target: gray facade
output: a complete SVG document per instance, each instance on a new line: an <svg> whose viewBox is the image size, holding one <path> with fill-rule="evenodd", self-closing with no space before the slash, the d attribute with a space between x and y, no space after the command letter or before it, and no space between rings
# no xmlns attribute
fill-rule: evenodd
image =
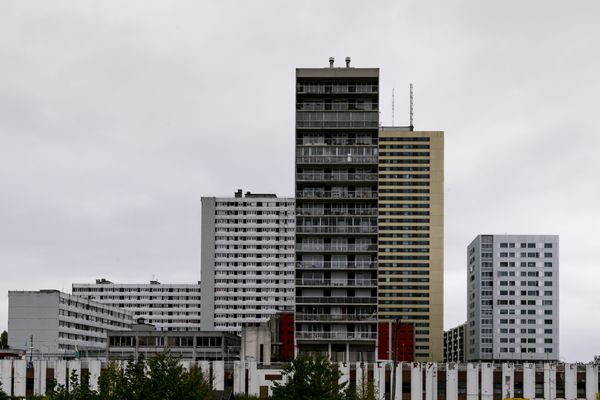
<svg viewBox="0 0 600 400"><path fill-rule="evenodd" d="M158 330L171 331L191 331L200 329L200 284L165 284L155 281L143 284L117 284L104 279L97 279L94 284L76 283L72 284L72 291L74 295L87 298L113 307L117 307L131 312L134 318L144 318L146 322L153 324Z"/></svg>
<svg viewBox="0 0 600 400"><path fill-rule="evenodd" d="M23 349L33 353L37 356L49 357L74 356L77 351L83 356L104 356L106 349L107 329L128 330L132 322L132 316L130 312L90 300L71 295L54 290L44 290L35 292L29 291L21 292L9 291L9 311L8 328L9 346L13 349ZM33 345L30 344L33 336Z"/></svg>
<svg viewBox="0 0 600 400"><path fill-rule="evenodd" d="M296 146L295 177L297 225L296 230L296 268L295 341L297 352L327 354L333 361L374 361L377 335L377 234L379 95L379 68L351 68L347 59L347 67L335 68L331 59L331 68L296 68L296 119L295 126Z"/></svg>
<svg viewBox="0 0 600 400"><path fill-rule="evenodd" d="M467 280L468 284L467 327L467 361L543 361L559 359L559 240L557 235L479 235L468 247L467 253L468 261Z"/></svg>
<svg viewBox="0 0 600 400"><path fill-rule="evenodd" d="M255 194L247 192L244 196L240 190L232 197L202 197L201 289L202 293L201 314L201 329L231 332L239 332L243 324L257 324L265 322L279 310L292 308L294 300L294 237L295 227L294 206L295 202L293 198L279 198L273 194Z"/></svg>
<svg viewBox="0 0 600 400"><path fill-rule="evenodd" d="M444 362L453 362L464 363L466 360L466 346L467 342L466 335L466 327L467 323L459 325L444 332L443 344Z"/></svg>

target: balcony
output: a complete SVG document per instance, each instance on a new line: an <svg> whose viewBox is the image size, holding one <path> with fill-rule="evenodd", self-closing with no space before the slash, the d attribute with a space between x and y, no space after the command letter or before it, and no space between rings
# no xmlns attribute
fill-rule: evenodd
<svg viewBox="0 0 600 400"><path fill-rule="evenodd" d="M373 287L377 286L377 279L296 279L296 286L320 286L343 287Z"/></svg>
<svg viewBox="0 0 600 400"><path fill-rule="evenodd" d="M348 321L355 322L359 322L363 321L368 322L377 320L376 314L316 314L296 313L295 317L297 322L344 322Z"/></svg>
<svg viewBox="0 0 600 400"><path fill-rule="evenodd" d="M296 198L301 199L378 199L378 191L309 191L305 192L299 191L296 194Z"/></svg>
<svg viewBox="0 0 600 400"><path fill-rule="evenodd" d="M298 251L305 252L372 252L377 251L377 245L375 244L316 244L298 243L296 246L297 253Z"/></svg>
<svg viewBox="0 0 600 400"><path fill-rule="evenodd" d="M315 339L344 340L376 340L376 332L314 332L296 331L296 339L300 340L305 339Z"/></svg>
<svg viewBox="0 0 600 400"><path fill-rule="evenodd" d="M296 296L296 304L377 304L377 298L373 296L374 297L328 297Z"/></svg>
<svg viewBox="0 0 600 400"><path fill-rule="evenodd" d="M378 94L378 85L376 84L321 84L297 84L297 94L351 94L355 93Z"/></svg>
<svg viewBox="0 0 600 400"><path fill-rule="evenodd" d="M379 179L376 173L299 173L295 175L297 181L320 182L349 182L364 181L375 182Z"/></svg>
<svg viewBox="0 0 600 400"><path fill-rule="evenodd" d="M303 269L341 269L339 270L348 269L377 269L377 262L365 262L361 261L357 262L353 261L344 261L346 262L338 261L324 261L318 262L300 261L296 263L296 268Z"/></svg>
<svg viewBox="0 0 600 400"><path fill-rule="evenodd" d="M332 129L341 128L378 128L380 122L376 121L346 121L342 120L332 121L300 121L296 120L296 128L317 129L324 129L328 128Z"/></svg>
<svg viewBox="0 0 600 400"><path fill-rule="evenodd" d="M362 226L358 225L348 226L324 226L326 225L314 226L301 225L296 227L296 233L303 234L326 234L324 233L333 234L356 234L360 233L364 234L373 233L377 233L377 226Z"/></svg>
<svg viewBox="0 0 600 400"><path fill-rule="evenodd" d="M295 211L297 216L325 216L329 215L334 216L374 216L378 215L378 208L338 208L334 209L312 208L299 208Z"/></svg>
<svg viewBox="0 0 600 400"><path fill-rule="evenodd" d="M376 138L368 137L359 137L355 138L343 137L337 137L329 138L319 137L312 135L301 137L296 139L296 145L299 146L368 146L377 146L378 143Z"/></svg>
<svg viewBox="0 0 600 400"><path fill-rule="evenodd" d="M338 101L334 102L312 101L308 100L308 102L296 103L296 110L299 111L378 111L378 103L374 102L340 102Z"/></svg>
<svg viewBox="0 0 600 400"><path fill-rule="evenodd" d="M305 156L301 155L296 157L296 163L299 164L378 164L378 156L376 155L361 156L357 155L335 155L313 156Z"/></svg>

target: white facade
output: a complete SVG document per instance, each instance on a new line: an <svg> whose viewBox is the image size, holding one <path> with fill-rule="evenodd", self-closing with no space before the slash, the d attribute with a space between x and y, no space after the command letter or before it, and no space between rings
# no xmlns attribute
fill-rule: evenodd
<svg viewBox="0 0 600 400"><path fill-rule="evenodd" d="M200 329L200 284L162 284L156 281L145 284L116 284L100 278L95 284L72 284L72 290L74 295L88 298L101 303L127 310L133 314L134 318L144 318L145 322L153 324L157 330L168 331L192 331Z"/></svg>
<svg viewBox="0 0 600 400"><path fill-rule="evenodd" d="M106 350L107 340L107 330L127 330L131 325L133 316L130 312L93 301L53 290L43 290L41 291L9 291L9 311L8 328L9 346L13 349L22 349L37 357L51 357L78 352L83 356L103 356Z"/></svg>
<svg viewBox="0 0 600 400"><path fill-rule="evenodd" d="M559 240L557 235L479 235L468 247L468 266L467 277L468 281L467 330L467 360L530 361L559 360Z"/></svg>
<svg viewBox="0 0 600 400"><path fill-rule="evenodd" d="M239 190L235 197L216 198L212 197L202 197L202 251L201 284L203 296L201 329L234 332L240 332L242 324L266 322L279 309L292 307L294 300L294 262L295 224L294 211L295 203L293 198L278 198L274 195L256 194L246 193L244 198Z"/></svg>

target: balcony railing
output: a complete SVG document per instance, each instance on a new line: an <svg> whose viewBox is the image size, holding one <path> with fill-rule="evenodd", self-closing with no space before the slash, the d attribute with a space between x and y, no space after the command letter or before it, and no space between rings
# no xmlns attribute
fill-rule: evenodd
<svg viewBox="0 0 600 400"><path fill-rule="evenodd" d="M296 304L377 304L377 297L328 297L296 296Z"/></svg>
<svg viewBox="0 0 600 400"><path fill-rule="evenodd" d="M304 103L296 103L296 110L299 111L378 111L378 103L373 102L369 103L359 103L337 102L330 103L318 102L308 102Z"/></svg>
<svg viewBox="0 0 600 400"><path fill-rule="evenodd" d="M376 199L378 195L378 191L316 191L306 192L298 191L296 194L296 198L311 199Z"/></svg>
<svg viewBox="0 0 600 400"><path fill-rule="evenodd" d="M321 321L376 321L377 319L374 314L314 314L296 313L296 321L302 322Z"/></svg>
<svg viewBox="0 0 600 400"><path fill-rule="evenodd" d="M309 94L327 94L332 93L332 94L363 93L370 93L374 94L378 93L378 85L376 84L341 85L311 84L304 85L300 84L297 87L297 93L302 94L304 93Z"/></svg>
<svg viewBox="0 0 600 400"><path fill-rule="evenodd" d="M296 263L296 268L305 269L373 269L377 268L376 262L362 262L348 261L344 262L332 261L324 261L318 262L300 261Z"/></svg>
<svg viewBox="0 0 600 400"><path fill-rule="evenodd" d="M376 121L350 121L339 120L335 121L296 121L296 128L313 128L317 129L326 128L378 128L380 122Z"/></svg>
<svg viewBox="0 0 600 400"><path fill-rule="evenodd" d="M296 156L296 162L299 164L368 164L378 164L378 157L375 155L364 156L354 155L335 155L313 156L301 156Z"/></svg>
<svg viewBox="0 0 600 400"><path fill-rule="evenodd" d="M378 214L378 208L356 208L334 209L308 208L299 208L295 211L297 216L322 216L326 215L339 216L352 216L356 215L363 216L374 216Z"/></svg>
<svg viewBox="0 0 600 400"><path fill-rule="evenodd" d="M363 181L377 181L378 177L376 173L300 173L296 174L296 181Z"/></svg>
<svg viewBox="0 0 600 400"><path fill-rule="evenodd" d="M326 145L337 146L376 146L378 143L376 138L367 137L349 138L329 138L310 136L302 137L296 140L296 145L303 146L322 146Z"/></svg>
<svg viewBox="0 0 600 400"><path fill-rule="evenodd" d="M297 226L296 231L297 233L306 234L312 234L335 233L343 234L356 233L377 233L377 226L362 226L358 225L354 226L306 226Z"/></svg>
<svg viewBox="0 0 600 400"><path fill-rule="evenodd" d="M321 252L325 251L330 252L364 252L377 251L377 245L375 244L361 245L363 244L315 244L299 243L295 246L297 251L312 252Z"/></svg>
<svg viewBox="0 0 600 400"><path fill-rule="evenodd" d="M372 340L376 339L376 332L314 332L296 331L296 339L323 339L346 340Z"/></svg>
<svg viewBox="0 0 600 400"><path fill-rule="evenodd" d="M348 286L357 287L362 287L377 286L377 279L296 279L296 286L321 286L344 287Z"/></svg>

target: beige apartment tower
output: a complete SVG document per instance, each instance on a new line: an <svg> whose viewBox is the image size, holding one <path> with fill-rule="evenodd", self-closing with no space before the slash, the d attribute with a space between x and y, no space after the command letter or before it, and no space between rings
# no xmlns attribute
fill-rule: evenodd
<svg viewBox="0 0 600 400"><path fill-rule="evenodd" d="M444 184L444 133L440 131L415 131L408 127L382 127L379 134L378 197L378 317L380 325L386 322L411 325L414 330L414 361L443 361L443 226L444 202L443 190Z"/></svg>

